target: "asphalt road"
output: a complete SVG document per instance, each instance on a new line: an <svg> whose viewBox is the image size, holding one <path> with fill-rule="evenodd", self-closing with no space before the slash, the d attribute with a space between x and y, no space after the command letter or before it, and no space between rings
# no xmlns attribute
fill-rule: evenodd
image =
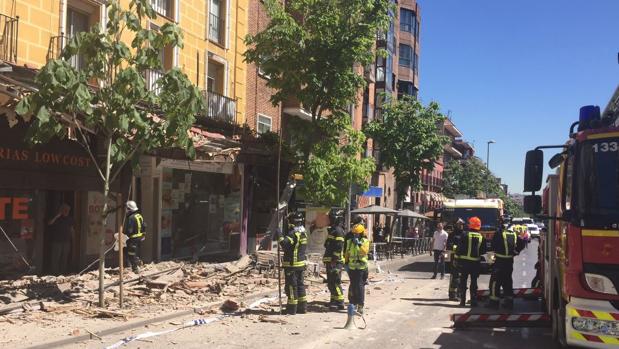
<svg viewBox="0 0 619 349"><path fill-rule="evenodd" d="M526 328L452 329L450 318L451 313L486 312L485 308L461 308L458 304L447 300L447 277L443 280L431 280L432 262L430 256L425 256L408 265L392 267L389 273L374 275L372 284L367 287L366 310L367 329L342 330L347 314L327 312L323 303L329 298L325 292L315 292L310 295L310 313L296 316L281 316L274 312L274 308L255 311L249 315L232 317L207 325L189 328L163 335L127 344L126 348L306 348L376 348L381 346L388 348L443 348L447 349L482 348L512 349L533 348L553 348L550 329L544 328ZM515 259L514 287L529 287L534 274L534 267L537 257L537 242L535 241ZM80 347L105 347L125 337L149 331L160 331L174 327L169 323L163 323L106 338L100 343L93 341L83 343ZM516 303L514 312L536 312L540 302L523 300ZM489 276L481 276L479 288L487 288ZM190 320L190 317L178 321Z"/></svg>

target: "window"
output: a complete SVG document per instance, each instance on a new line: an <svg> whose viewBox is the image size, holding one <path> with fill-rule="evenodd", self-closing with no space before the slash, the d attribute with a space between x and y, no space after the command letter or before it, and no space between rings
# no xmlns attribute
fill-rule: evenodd
<svg viewBox="0 0 619 349"><path fill-rule="evenodd" d="M210 40L224 46L225 40L225 0L210 0L209 13L209 29L208 36Z"/></svg>
<svg viewBox="0 0 619 349"><path fill-rule="evenodd" d="M161 63L160 69L150 70L145 72L146 76L146 82L149 90L153 91L157 94L159 93L159 89L156 83L164 74L168 70L172 69L173 65L173 61L174 51L173 47L169 46L159 51L159 59ZM159 27L151 23L151 30L159 30Z"/></svg>
<svg viewBox="0 0 619 349"><path fill-rule="evenodd" d="M173 17L172 14L172 1L174 0L151 0L151 5L154 10L158 13L164 16L169 17Z"/></svg>
<svg viewBox="0 0 619 349"><path fill-rule="evenodd" d="M411 96L416 98L417 96L417 90L413 84L412 82L406 81L398 81L398 88L397 90L398 94L398 98L400 98L404 95L406 95Z"/></svg>
<svg viewBox="0 0 619 349"><path fill-rule="evenodd" d="M399 65L401 66L412 67L412 56L413 58L412 50L411 46L402 44L399 47Z"/></svg>
<svg viewBox="0 0 619 349"><path fill-rule="evenodd" d="M413 70L417 75L418 71L419 57L417 53L414 54Z"/></svg>
<svg viewBox="0 0 619 349"><path fill-rule="evenodd" d="M376 60L376 81L379 82L384 82L385 80L385 63L386 61L384 57L380 56L378 56Z"/></svg>
<svg viewBox="0 0 619 349"><path fill-rule="evenodd" d="M412 33L416 33L417 29L417 20L415 12L408 9L401 8L400 13L400 30L406 32Z"/></svg>
<svg viewBox="0 0 619 349"><path fill-rule="evenodd" d="M209 60L208 64L207 79L207 90L224 96L225 90L225 85L224 81L225 75L225 69L224 65L214 61Z"/></svg>
<svg viewBox="0 0 619 349"><path fill-rule="evenodd" d="M67 13L67 40L75 36L79 33L88 31L89 21L89 16L86 14L69 7ZM74 55L69 60L72 66L77 69L83 69L85 64L82 55Z"/></svg>
<svg viewBox="0 0 619 349"><path fill-rule="evenodd" d="M259 134L263 134L271 131L272 129L272 118L268 116L264 115L258 114L257 123L257 133Z"/></svg>

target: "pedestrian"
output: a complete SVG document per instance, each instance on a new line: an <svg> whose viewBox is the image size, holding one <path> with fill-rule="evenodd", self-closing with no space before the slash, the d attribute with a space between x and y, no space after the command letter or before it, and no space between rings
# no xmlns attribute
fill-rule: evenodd
<svg viewBox="0 0 619 349"><path fill-rule="evenodd" d="M477 306L477 280L479 276L480 270L481 255L486 254L486 247L484 237L479 233L482 223L478 217L470 217L468 223L468 230L464 232L461 238L456 251L458 262L460 275L459 292L461 306L465 306L466 302L467 281L470 276L470 295L471 299L470 303L472 307Z"/></svg>
<svg viewBox="0 0 619 349"><path fill-rule="evenodd" d="M373 232L373 241L376 242L384 242L384 231L382 226L377 222L374 227Z"/></svg>
<svg viewBox="0 0 619 349"><path fill-rule="evenodd" d="M369 241L365 235L365 228L362 223L357 223L352 228L345 241L344 258L350 281L348 296L350 304L354 305L358 313L363 314L365 295L365 287L368 277L368 263Z"/></svg>
<svg viewBox="0 0 619 349"><path fill-rule="evenodd" d="M74 233L74 218L70 215L71 211L71 207L68 204L64 203L60 206L58 213L53 218L48 221L48 225L50 229L51 237L51 245L52 249L51 254L51 268L52 274L59 275L67 272L71 250L71 244Z"/></svg>
<svg viewBox="0 0 619 349"><path fill-rule="evenodd" d="M441 275L441 279L444 279L445 269L445 264L444 255L446 251L447 246L448 234L443 228L443 224L439 222L436 227L435 231L432 238L432 252L434 255L434 263L433 274L432 279L436 279L439 266L440 266Z"/></svg>
<svg viewBox="0 0 619 349"><path fill-rule="evenodd" d="M127 201L126 206L126 216L124 228L124 233L128 238L126 242L126 247L123 252L126 265L131 268L134 273L138 274L140 270L139 268L141 264L140 255L141 242L145 240L146 228L147 228L143 218L135 201Z"/></svg>
<svg viewBox="0 0 619 349"><path fill-rule="evenodd" d="M458 218L454 225L453 231L448 240L447 244L452 256L450 272L449 293L449 299L453 301L459 301L458 291L459 285L459 280L458 261L456 251L464 230L464 226L465 222L462 218Z"/></svg>
<svg viewBox="0 0 619 349"><path fill-rule="evenodd" d="M307 242L308 242L306 230L304 226L304 218L302 212L294 212L289 215L289 220L291 227L285 235L281 235L277 234L277 239L283 251L283 263L285 279L285 290L287 297L286 314L290 315L305 314L307 310L307 301L304 280L304 272L306 268L307 259L306 254Z"/></svg>
<svg viewBox="0 0 619 349"><path fill-rule="evenodd" d="M331 215L331 225L327 238L324 243L325 251L323 258L327 273L327 284L331 296L330 298L329 309L333 311L345 309L343 291L341 285L341 275L344 261L343 254L345 235L343 224L343 218L339 215Z"/></svg>
<svg viewBox="0 0 619 349"><path fill-rule="evenodd" d="M504 306L509 309L513 308L513 281L512 277L514 260L514 256L524 249L525 243L523 239L519 237L516 233L508 229L501 229L495 233L492 242L492 247L495 254L495 261L492 267L492 272L490 282L490 295L487 307L495 309L498 309L500 304L500 291L503 290L504 302Z"/></svg>

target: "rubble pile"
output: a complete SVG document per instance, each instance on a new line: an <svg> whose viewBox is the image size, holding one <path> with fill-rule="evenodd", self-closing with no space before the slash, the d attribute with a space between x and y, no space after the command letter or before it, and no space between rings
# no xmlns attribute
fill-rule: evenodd
<svg viewBox="0 0 619 349"><path fill-rule="evenodd" d="M255 261L248 255L235 262L215 264L202 262L188 263L173 261L144 265L139 276L126 269L124 275L124 309L118 309L118 298L120 294L119 269L106 269L104 284L106 301L111 307L103 309L97 307L99 282L97 270L81 275L59 276L25 276L19 279L0 281L0 320L11 322L10 318L26 318L35 313L65 313L70 312L87 317L102 317L126 319L138 314L205 307L226 300L229 307L243 299L247 295L272 289L277 284L276 273L267 273L257 269Z"/></svg>

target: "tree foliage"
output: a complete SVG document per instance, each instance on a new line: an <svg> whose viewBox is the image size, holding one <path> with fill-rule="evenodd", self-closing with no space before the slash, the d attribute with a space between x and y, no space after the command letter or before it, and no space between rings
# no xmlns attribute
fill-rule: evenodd
<svg viewBox="0 0 619 349"><path fill-rule="evenodd" d="M159 52L167 47L182 47L183 34L176 24L166 23L157 30L142 26L157 17L148 0L131 0L128 9L123 9L117 0L108 1L107 23L103 29L98 26L75 35L69 40L59 59L50 60L38 73L35 79L39 91L25 97L17 104L16 111L29 125L28 140L33 143L44 143L55 137L64 138L69 127L77 131L77 138L91 156L101 179L103 197L109 196L110 184L117 179L125 165L130 161L137 161L140 154L159 147L179 147L186 150L188 156L193 157L195 153L192 140L188 132L195 120L195 115L204 108L200 92L180 70L175 68L167 72L155 82L155 86L148 86L145 77L148 72L163 70ZM69 59L77 55L83 63L78 69L70 63ZM101 218L104 222L109 213L105 199ZM104 239L102 235L100 259L103 264ZM104 302L100 283L100 303ZM131 41L128 46L124 39L129 37ZM101 263L100 270L101 280L103 267Z"/></svg>
<svg viewBox="0 0 619 349"><path fill-rule="evenodd" d="M270 99L274 105L296 99L302 108L310 113L311 119L310 123L300 120L293 121L290 126L293 152L297 155L298 170L303 174L309 200L323 205L341 205L346 201L350 184L367 186L367 180L374 168L373 161L359 157L365 138L362 133L353 129L348 109L350 105L357 104L358 93L365 85L364 77L356 67L362 67L372 63L375 57L376 32L389 26L391 0L332 0L326 1L304 0L287 0L284 6L280 0L265 0L264 4L271 21L265 30L246 39L248 49L245 54L246 61L257 64L268 78L267 85L276 91Z"/></svg>
<svg viewBox="0 0 619 349"><path fill-rule="evenodd" d="M443 153L443 147L449 141L448 137L441 135L438 126L445 118L440 114L438 104L433 102L424 107L418 100L404 95L402 99L386 102L382 109L383 121L376 120L367 125L365 133L374 140L380 149L380 160L381 164L394 169L399 197L403 198L409 186L414 190L421 188L421 175L423 170L432 171L436 162Z"/></svg>
<svg viewBox="0 0 619 349"><path fill-rule="evenodd" d="M504 202L506 212L512 215L519 216L523 215L522 207L505 193L500 183L500 180L491 173L481 159L476 157L472 157L467 159L458 161L451 161L446 167L443 173L443 180L444 184L443 193L448 197L455 197L461 195L469 197L478 197L481 193L485 193L489 197L496 197L501 198Z"/></svg>

